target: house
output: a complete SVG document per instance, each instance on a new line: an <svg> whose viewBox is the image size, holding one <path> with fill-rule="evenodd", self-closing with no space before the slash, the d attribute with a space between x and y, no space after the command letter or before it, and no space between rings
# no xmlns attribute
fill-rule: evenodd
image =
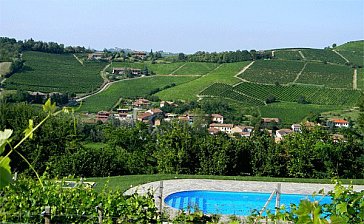
<svg viewBox="0 0 364 224"><path fill-rule="evenodd" d="M102 52L96 52L88 54L88 59L91 60L99 60L104 59L104 53Z"/></svg>
<svg viewBox="0 0 364 224"><path fill-rule="evenodd" d="M99 111L96 116L96 120L99 121L106 122L109 118L111 115L111 113L106 111Z"/></svg>
<svg viewBox="0 0 364 224"><path fill-rule="evenodd" d="M144 60L147 56L146 52L138 51L134 51L133 53L132 51L132 56L139 59Z"/></svg>
<svg viewBox="0 0 364 224"><path fill-rule="evenodd" d="M179 106L172 101L161 101L160 104L160 108L168 105L170 106L174 106L172 107Z"/></svg>
<svg viewBox="0 0 364 224"><path fill-rule="evenodd" d="M228 134L231 134L232 132L232 128L235 126L232 124L226 124L212 123L211 125L210 123L210 128L215 128L222 132L224 132Z"/></svg>
<svg viewBox="0 0 364 224"><path fill-rule="evenodd" d="M224 122L224 117L222 115L218 114L211 114L211 117L212 123L218 123L223 124Z"/></svg>
<svg viewBox="0 0 364 224"><path fill-rule="evenodd" d="M172 120L177 118L177 114L170 113L166 113L165 115L165 119L164 120L168 122L170 122Z"/></svg>
<svg viewBox="0 0 364 224"><path fill-rule="evenodd" d="M119 68L118 67L114 67L112 71L112 74L125 75L125 74L140 75L142 74L142 70L141 69L133 68L127 68L123 67Z"/></svg>
<svg viewBox="0 0 364 224"><path fill-rule="evenodd" d="M246 126L238 125L236 127L235 125L232 129L232 133L236 133L249 132L249 133L253 131L254 127L250 126Z"/></svg>
<svg viewBox="0 0 364 224"><path fill-rule="evenodd" d="M150 105L150 101L146 99L140 98L142 99L139 99L133 102L133 106L140 108L145 108L149 106Z"/></svg>
<svg viewBox="0 0 364 224"><path fill-rule="evenodd" d="M349 121L345 120L346 119L342 119L332 118L334 119L330 119L328 123L331 123L334 127L338 127L339 128L344 127L348 128L349 126ZM330 126L329 124L328 126Z"/></svg>
<svg viewBox="0 0 364 224"><path fill-rule="evenodd" d="M263 118L261 119L261 123L263 127L263 128L272 129L276 129L280 122L280 119L278 118Z"/></svg>
<svg viewBox="0 0 364 224"><path fill-rule="evenodd" d="M163 115L164 112L158 108L154 108L146 111L154 115Z"/></svg>
<svg viewBox="0 0 364 224"><path fill-rule="evenodd" d="M137 118L138 121L146 122L146 123L150 121L152 117L153 114L148 112L144 112L144 113L138 115Z"/></svg>
<svg viewBox="0 0 364 224"><path fill-rule="evenodd" d="M294 132L302 132L301 125L299 124L293 124L292 123L291 128Z"/></svg>
<svg viewBox="0 0 364 224"><path fill-rule="evenodd" d="M216 128L212 127L208 128L208 130L209 134L214 135L220 132L220 130Z"/></svg>
<svg viewBox="0 0 364 224"><path fill-rule="evenodd" d="M276 131L276 141L278 141L282 140L284 136L288 135L294 132L293 130L289 129L280 129Z"/></svg>
<svg viewBox="0 0 364 224"><path fill-rule="evenodd" d="M340 142L344 141L342 142L346 142L344 135L338 134L335 134L331 135L331 137L334 143Z"/></svg>

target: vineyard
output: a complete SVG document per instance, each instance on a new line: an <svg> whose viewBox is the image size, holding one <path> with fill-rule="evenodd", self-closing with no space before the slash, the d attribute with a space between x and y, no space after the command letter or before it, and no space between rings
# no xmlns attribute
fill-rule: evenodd
<svg viewBox="0 0 364 224"><path fill-rule="evenodd" d="M219 65L215 63L211 63L193 62L187 62L179 69L175 72L172 74L179 75L203 75L209 72L214 69Z"/></svg>
<svg viewBox="0 0 364 224"><path fill-rule="evenodd" d="M214 83L214 84L204 90L200 93L200 96L213 96L226 98L234 100L245 105L255 105L253 106L260 105L264 105L264 101L261 101L245 95L237 91L233 90L231 85L226 84L222 83Z"/></svg>
<svg viewBox="0 0 364 224"><path fill-rule="evenodd" d="M273 96L279 101L293 102L297 102L300 98L304 98L306 102L314 104L325 105L341 105L352 106L356 104L357 100L360 96L360 91L340 89L334 89L314 87L310 87L297 85L291 86L281 86L257 84L244 82L234 87L228 85L216 84L212 85L200 93L200 95L207 96L218 96L230 98L231 94L227 92L227 90L232 91L248 96L255 98L260 103L256 103L256 105L260 105L268 98ZM234 99L239 101L238 97Z"/></svg>
<svg viewBox="0 0 364 224"><path fill-rule="evenodd" d="M353 73L354 73L353 69L347 66L335 65L319 63L308 63L306 67L301 75L297 81L299 83L311 84L320 85L325 85L326 87L337 88L352 88L353 77Z"/></svg>
<svg viewBox="0 0 364 224"><path fill-rule="evenodd" d="M331 50L313 49L301 49L301 51L305 57L306 60L318 61L335 63L338 64L345 64L346 61L341 57Z"/></svg>
<svg viewBox="0 0 364 224"><path fill-rule="evenodd" d="M293 50L293 49L291 50L278 50L274 51L274 57L275 59L288 60L301 60L303 59L299 53L298 50Z"/></svg>
<svg viewBox="0 0 364 224"><path fill-rule="evenodd" d="M361 51L338 51L338 52L351 62L354 66L355 65L359 66L364 67L364 49Z"/></svg>
<svg viewBox="0 0 364 224"><path fill-rule="evenodd" d="M82 65L70 54L53 54L29 51L23 53L23 58L25 61L25 67L22 72L17 73L13 75L6 81L5 85L7 89L28 90L32 91L53 92L66 92L83 93L90 92L97 89L101 85L103 81L100 75L100 72L106 64L101 62L86 62Z"/></svg>
<svg viewBox="0 0 364 224"><path fill-rule="evenodd" d="M293 82L297 75L302 69L304 65L304 63L300 61L291 61L269 60L258 60L243 73L238 76L242 78L252 82L273 84L276 83L285 84L291 82Z"/></svg>
<svg viewBox="0 0 364 224"><path fill-rule="evenodd" d="M185 64L181 62L173 63L167 63L153 64L149 61L145 62L132 62L134 63L126 62L114 62L113 61L112 66L109 67L107 71L110 73L112 72L112 68L115 67L122 67L135 68L142 69L147 68L155 73L161 75L165 75L170 74L175 70L181 66Z"/></svg>
<svg viewBox="0 0 364 224"><path fill-rule="evenodd" d="M110 110L114 104L118 101L120 97L126 98L129 97L142 97L148 94L152 91L158 88L162 88L173 83L177 85L191 81L197 77L190 76L192 77L182 76L150 76L152 77L135 78L137 79L126 80L115 83L102 93L92 96L86 99L82 106L81 111L96 112L102 110Z"/></svg>
<svg viewBox="0 0 364 224"><path fill-rule="evenodd" d="M292 102L281 102L277 103L274 103L259 107L260 113L262 117L277 117L281 118L283 125L288 126L299 121L301 121L310 114L322 113L323 112L335 110L339 109L340 107L336 105L326 105L304 104L300 104Z"/></svg>
<svg viewBox="0 0 364 224"><path fill-rule="evenodd" d="M224 83L229 84L235 84L239 82L238 78L234 77L239 71L251 62L238 62L236 63L231 63L221 64L220 66L203 76L190 82L162 91L156 94L159 98L166 100L175 100L179 99L188 100L192 100L197 98L196 96L204 89L216 82Z"/></svg>

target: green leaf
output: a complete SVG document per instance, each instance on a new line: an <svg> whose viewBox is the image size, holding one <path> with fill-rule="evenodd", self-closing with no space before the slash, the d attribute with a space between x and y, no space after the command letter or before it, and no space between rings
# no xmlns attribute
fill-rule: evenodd
<svg viewBox="0 0 364 224"><path fill-rule="evenodd" d="M14 132L10 129L5 129L4 131L0 131L0 154L2 154L4 152L6 143L8 142L8 140L12 134Z"/></svg>
<svg viewBox="0 0 364 224"><path fill-rule="evenodd" d="M336 210L338 214L342 214L347 213L347 204L346 202L342 202L336 205Z"/></svg>
<svg viewBox="0 0 364 224"><path fill-rule="evenodd" d="M330 218L331 224L344 224L348 223L349 219L347 218L349 217L343 216L332 215Z"/></svg>
<svg viewBox="0 0 364 224"><path fill-rule="evenodd" d="M43 111L47 112L51 114L55 112L56 110L56 103L53 103L52 105L50 98L49 98L43 106Z"/></svg>
<svg viewBox="0 0 364 224"><path fill-rule="evenodd" d="M23 133L24 133L26 137L29 133L29 138L32 139L33 137L33 132L32 134L33 128L33 124L34 124L32 119L29 119L29 124L28 128L25 129Z"/></svg>
<svg viewBox="0 0 364 224"><path fill-rule="evenodd" d="M6 186L10 183L12 179L11 170L9 163L10 163L10 159L7 157L0 157L0 189L4 188Z"/></svg>

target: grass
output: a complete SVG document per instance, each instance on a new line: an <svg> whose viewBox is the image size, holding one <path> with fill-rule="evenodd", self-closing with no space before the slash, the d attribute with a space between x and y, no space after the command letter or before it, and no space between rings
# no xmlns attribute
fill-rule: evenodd
<svg viewBox="0 0 364 224"><path fill-rule="evenodd" d="M86 93L96 89L101 85L103 81L100 75L100 72L106 64L101 62L89 62L82 65L74 58L72 54L53 54L29 51L23 53L23 58L25 61L25 67L22 72L17 73L11 76L6 82L6 88L12 89L48 92L63 92Z"/></svg>
<svg viewBox="0 0 364 224"><path fill-rule="evenodd" d="M11 63L12 62L0 62L0 77L8 73L10 69Z"/></svg>
<svg viewBox="0 0 364 224"><path fill-rule="evenodd" d="M162 91L156 94L160 98L164 100L175 100L179 99L186 100L193 100L197 99L197 95L204 89L214 83L219 82L229 84L237 84L240 80L234 77L241 69L251 62L239 62L237 63L229 63L223 64L218 67L207 74L199 78L187 83Z"/></svg>
<svg viewBox="0 0 364 224"><path fill-rule="evenodd" d="M81 108L81 111L96 112L102 110L110 110L115 103L122 97L124 98L137 97L142 97L148 94L153 90L157 88L162 88L170 84L174 83L177 85L188 82L192 80L196 79L196 77L190 76L151 76L147 77L133 79L120 81L113 84L108 89L101 93L90 97L86 99Z"/></svg>
<svg viewBox="0 0 364 224"><path fill-rule="evenodd" d="M289 126L294 123L299 123L311 113L320 113L340 109L340 107L335 105L325 105L305 104L301 104L290 102L277 102L279 103L274 103L259 107L260 112L262 117L276 117L280 118L285 126Z"/></svg>
<svg viewBox="0 0 364 224"><path fill-rule="evenodd" d="M251 82L262 83L273 84L277 82L281 84L285 84L294 81L298 73L303 69L304 63L300 61L292 61L270 60L258 60L243 73L238 76Z"/></svg>
<svg viewBox="0 0 364 224"><path fill-rule="evenodd" d="M329 179L315 179L293 178L280 178L268 177L246 176L223 176L201 175L185 175L163 174L154 174L150 175L135 175L119 176L109 177L89 178L85 181L91 181L96 182L96 190L100 190L107 183L108 188L114 190L118 190L125 191L132 187L151 182L163 180L176 179L205 179L228 180L251 181L278 182L284 182L307 183L322 183L329 184L333 182ZM364 179L353 179L355 180L347 179L340 180L345 184L350 184L350 183L358 185L364 185ZM193 186L190 187L193 188Z"/></svg>
<svg viewBox="0 0 364 224"><path fill-rule="evenodd" d="M352 84L354 70L348 66L317 63L307 63L306 67L301 75L297 81L297 83L313 84L318 85L323 85L327 87L336 88L346 88L350 89L353 87Z"/></svg>

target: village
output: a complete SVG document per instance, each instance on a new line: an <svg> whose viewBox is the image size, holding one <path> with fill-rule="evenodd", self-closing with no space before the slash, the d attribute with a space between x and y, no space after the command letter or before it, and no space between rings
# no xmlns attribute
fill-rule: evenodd
<svg viewBox="0 0 364 224"><path fill-rule="evenodd" d="M152 107L152 102L147 99L139 98L132 102L132 104L116 110L112 112L108 111L100 111L97 113L94 121L105 123L113 119L122 122L128 123L143 122L155 127L160 126L162 122L169 122L173 121L182 122L186 122L192 125L196 119L203 117L207 124L203 124L211 135L215 135L219 133L225 133L231 136L245 137L249 138L256 127L242 124L238 125L224 122L224 116L221 114L195 114L192 112L187 112L183 114L165 113L160 109L167 105L172 106L177 106L173 101L163 101L159 102L159 107ZM281 120L278 118L261 118L261 122L258 128L265 130L278 142L284 139L284 137L293 133L298 133L302 132L302 125L309 129L315 126L322 126L325 128L346 128L350 127L350 122L344 119L335 118L327 119L325 127L321 124L307 121L300 124L296 123L291 125L290 128L280 128ZM340 141L344 141L344 136L336 133L331 135L334 142Z"/></svg>

